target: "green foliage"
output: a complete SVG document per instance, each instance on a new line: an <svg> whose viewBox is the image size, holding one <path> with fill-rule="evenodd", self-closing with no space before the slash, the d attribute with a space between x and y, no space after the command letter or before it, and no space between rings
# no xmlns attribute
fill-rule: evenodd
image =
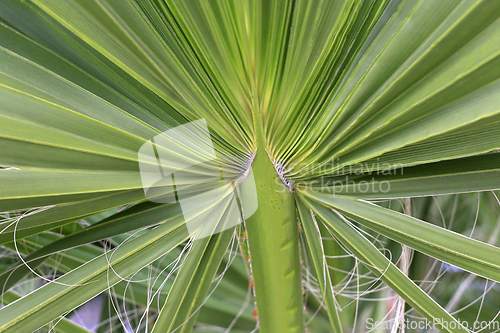
<svg viewBox="0 0 500 333"><path fill-rule="evenodd" d="M68 319L83 304L99 294L105 300L97 332L221 332L334 332L366 331L366 320L438 319L450 322L494 319L500 306L496 282L500 282L499 215L500 159L500 1L492 0L297 0L206 1L161 0L1 0L0 5L0 207L0 238L1 332L86 332ZM144 198L137 154L142 145L167 129L205 118L221 165L207 165L205 172L224 169L224 180L234 186L243 180L252 164L257 186L259 209L242 224L205 238L191 237L178 204L151 203ZM223 226L231 209L223 205L209 218ZM443 332L467 332L463 327L438 325Z"/></svg>

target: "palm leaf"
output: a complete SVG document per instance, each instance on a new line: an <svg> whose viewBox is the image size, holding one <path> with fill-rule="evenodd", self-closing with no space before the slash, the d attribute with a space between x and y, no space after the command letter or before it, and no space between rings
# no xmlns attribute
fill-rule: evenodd
<svg viewBox="0 0 500 333"><path fill-rule="evenodd" d="M500 110L498 101L500 94L500 2L487 0L246 1L116 0L5 0L0 3L0 199L1 283L7 306L0 309L0 332L32 332L68 313L103 291L117 317L105 314L111 326L126 330L135 325L137 330L210 332L214 326L246 331L258 328L261 332L350 331L353 312L344 300L354 282L358 293L371 293L371 287L359 281L374 274L424 317L458 323L439 303L447 300L425 292L376 247L366 235L388 239L479 276L499 282L498 247L470 237L477 225L484 231L496 224L495 191L489 204L477 202L477 212L453 231L429 223L433 199L423 199L418 219L370 201L500 189ZM191 200L214 197L211 204L186 218L182 205L162 202L161 196L147 196L138 165L179 169L179 161L156 161L176 149L152 139L169 130L205 119L217 158L196 167L172 190L187 189ZM343 248L366 265L365 269L332 259ZM151 142L157 160L141 161L140 148ZM175 158L189 160L201 151L184 146ZM21 293L23 282L43 280L50 282ZM56 330L80 329L63 317ZM253 181L257 201L240 189ZM356 295L356 312L374 316L370 306L360 306ZM224 275L216 290L209 290L218 272ZM233 235L238 237L240 252L234 259ZM326 234L332 233L339 247L332 250ZM232 215L242 216L240 227L232 225ZM347 281L337 275L355 268ZM463 328L440 327L443 331L462 332ZM455 220L457 201L452 205L450 220ZM230 193L240 188L236 202ZM257 206L254 214L249 213L248 206Z"/></svg>

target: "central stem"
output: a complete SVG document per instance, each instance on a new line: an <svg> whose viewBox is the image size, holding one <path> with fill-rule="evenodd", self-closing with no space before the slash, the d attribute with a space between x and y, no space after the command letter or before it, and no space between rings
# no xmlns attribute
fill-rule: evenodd
<svg viewBox="0 0 500 333"><path fill-rule="evenodd" d="M258 209L246 222L255 291L256 295L260 333L275 333L279 332L296 333L304 332L303 305L303 299L301 283L301 270L298 243L298 230L295 206L293 195L284 185L277 173L266 151L266 144L262 129L262 118L259 113L256 122L257 142L258 150L252 166L256 184L258 199Z"/></svg>

